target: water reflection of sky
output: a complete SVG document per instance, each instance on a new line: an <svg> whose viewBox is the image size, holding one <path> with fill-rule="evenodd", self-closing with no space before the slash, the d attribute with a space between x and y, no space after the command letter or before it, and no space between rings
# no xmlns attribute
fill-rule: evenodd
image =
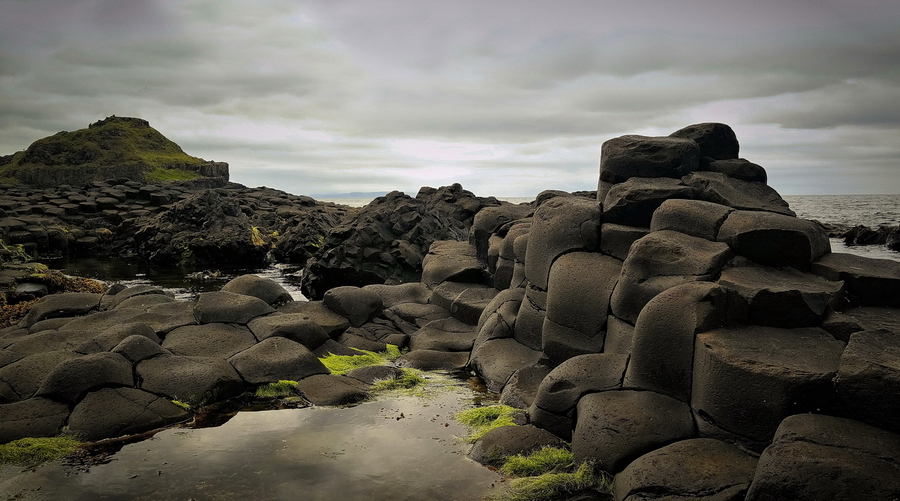
<svg viewBox="0 0 900 501"><path fill-rule="evenodd" d="M406 397L370 402L351 408L311 408L239 413L219 428L164 430L149 440L125 446L108 464L92 466L87 474L55 462L21 474L7 466L0 476L0 492L17 499L68 500L134 499L139 500L312 500L481 500L499 478L497 474L464 457L468 446L457 439L465 431L451 416L472 403L472 392L459 385L428 400Z"/></svg>

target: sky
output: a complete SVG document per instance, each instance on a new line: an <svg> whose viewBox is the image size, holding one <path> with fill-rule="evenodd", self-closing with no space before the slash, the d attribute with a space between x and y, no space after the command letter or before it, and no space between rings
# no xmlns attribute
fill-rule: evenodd
<svg viewBox="0 0 900 501"><path fill-rule="evenodd" d="M457 182L480 196L532 196L545 189L596 190L600 147L608 139L627 134L663 136L696 122L723 122L734 128L741 145L740 156L767 168L769 184L782 194L898 194L900 187L900 3L895 0L628 0L350 0L0 0L0 154L11 154L57 131L80 129L109 115L141 117L191 155L230 163L231 180L249 186L267 186L298 194L405 191Z"/></svg>

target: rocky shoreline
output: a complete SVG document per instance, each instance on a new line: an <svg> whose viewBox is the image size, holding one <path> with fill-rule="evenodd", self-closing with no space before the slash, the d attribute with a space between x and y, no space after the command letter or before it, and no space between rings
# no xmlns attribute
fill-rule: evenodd
<svg viewBox="0 0 900 501"><path fill-rule="evenodd" d="M459 187L425 188L414 198L394 192L357 211L268 190L189 190L116 230L109 249L130 249L153 262L180 258L177 235L206 230L229 237L216 247L252 260L255 246L276 254L281 241L265 238L303 226L291 248L306 262L304 290L314 301L296 303L274 282L247 275L191 301L176 301L150 286L114 287L105 292L46 295L18 324L0 330L0 443L27 436L53 436L64 428L92 440L146 431L191 417L175 400L193 407L229 398L268 382L293 379L306 399L317 405L341 405L364 399L375 376L366 372L330 375L316 356L382 350L389 344L410 349L397 364L427 370L465 367L479 374L504 403L526 411L527 423L492 430L473 446L471 457L486 464L548 444L569 443L577 461L591 461L615 476L615 500L678 499L765 500L898 499L900 490L900 263L831 252L825 227L797 217L767 182L764 168L738 157L738 140L724 124L696 124L664 137L622 136L603 144L598 189L589 195L545 191L532 204L514 205L477 197ZM194 259L214 259L203 245L186 242ZM8 219L45 216L0 205ZM34 235L27 225L3 234ZM37 203L23 192L16 203Z"/></svg>

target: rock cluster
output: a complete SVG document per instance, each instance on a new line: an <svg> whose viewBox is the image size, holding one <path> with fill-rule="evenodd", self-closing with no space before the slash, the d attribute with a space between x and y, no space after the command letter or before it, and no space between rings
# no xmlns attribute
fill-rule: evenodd
<svg viewBox="0 0 900 501"><path fill-rule="evenodd" d="M433 241L465 239L476 213L483 208L501 205L495 198L478 198L457 184L436 189L423 187L414 198L396 191L377 198L348 220L334 227L325 235L317 252L307 263L302 280L302 290L307 297L320 299L326 290L337 286L360 286L385 283L401 283L419 280L423 259Z"/></svg>
<svg viewBox="0 0 900 501"><path fill-rule="evenodd" d="M393 192L331 231L307 267L307 288L323 300L277 304L285 298L269 284L243 276L220 292L202 294L195 302L176 302L150 288L115 289L104 295L56 295L41 300L19 326L0 331L0 439L55 433L64 425L93 439L127 433L187 418L171 399L197 404L227 397L264 382L292 378L311 403L348 403L363 397L374 370L338 377L326 374L314 355L351 349L382 350L389 344L411 348L398 363L421 369L471 368L508 404L527 411L527 427L492 430L473 446L473 458L496 462L498 451L511 453L568 440L577 461L591 460L615 476L616 500L683 499L763 500L894 499L900 497L900 304L900 263L831 252L825 228L797 217L766 181L765 169L739 157L736 135L724 124L696 124L662 138L626 136L608 141L602 147L599 183L595 198L545 191L530 205L510 205L475 199L456 186L410 197ZM99 416L110 403L128 417ZM439 226L448 226L446 237L436 237Z"/></svg>
<svg viewBox="0 0 900 501"><path fill-rule="evenodd" d="M571 442L576 460L593 460L616 477L616 499L894 499L900 494L900 352L900 263L831 252L826 230L816 223L796 218L778 194L765 184L765 170L737 156L738 142L724 124L697 124L662 138L626 136L605 142L602 149L597 201L561 196L542 202L531 216L509 210L491 231L472 232L472 254L484 248L485 268L499 292L481 315L469 365L508 403L527 408L530 424Z"/></svg>
<svg viewBox="0 0 900 501"><path fill-rule="evenodd" d="M293 195L269 188L248 188L232 183L193 182L154 184L118 179L91 183L80 189L65 185L43 189L28 186L5 187L0 198L0 238L9 247L21 246L23 253L45 257L57 255L104 254L114 256L137 256L156 264L193 264L199 266L238 262L245 266L262 266L270 250L276 259L302 263L318 249L325 234L352 210L348 207L316 201L309 197Z"/></svg>

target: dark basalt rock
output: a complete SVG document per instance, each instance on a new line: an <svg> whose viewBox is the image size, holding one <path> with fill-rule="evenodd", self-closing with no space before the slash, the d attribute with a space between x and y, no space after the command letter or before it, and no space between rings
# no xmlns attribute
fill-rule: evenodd
<svg viewBox="0 0 900 501"><path fill-rule="evenodd" d="M252 384L258 384L285 380L298 381L309 376L319 374L329 374L328 370L309 349L298 343L284 337L270 337L251 347L231 357L229 361L245 381Z"/></svg>
<svg viewBox="0 0 900 501"><path fill-rule="evenodd" d="M245 266L262 266L270 247L270 237L261 233L235 203L224 193L214 190L208 190L176 203L171 209L160 214L133 235L138 254L154 264L168 264L191 263L201 267L233 263Z"/></svg>
<svg viewBox="0 0 900 501"><path fill-rule="evenodd" d="M457 184L437 189L424 187L414 199L400 192L392 192L362 208L354 217L329 231L316 255L309 261L303 273L302 288L304 295L312 299L320 299L328 289L343 285L363 286L371 284L412 282L420 279L422 261L430 245L437 240L466 240L476 212L484 207L501 205L496 199L480 199Z"/></svg>
<svg viewBox="0 0 900 501"><path fill-rule="evenodd" d="M717 160L736 159L739 153L739 143L735 134L730 126L720 123L701 123L691 125L678 130L669 135L668 137L689 139L695 142L699 148L699 155Z"/></svg>
<svg viewBox="0 0 900 501"><path fill-rule="evenodd" d="M74 408L68 422L69 431L84 440L93 441L111 437L133 434L151 430L187 419L190 413L166 399L148 392L133 388L105 388L89 394Z"/></svg>
<svg viewBox="0 0 900 501"><path fill-rule="evenodd" d="M510 456L519 454L527 455L543 447L564 447L564 442L558 437L542 429L526 425L524 426L505 426L493 429L478 439L468 453L469 458L484 465L498 467Z"/></svg>

